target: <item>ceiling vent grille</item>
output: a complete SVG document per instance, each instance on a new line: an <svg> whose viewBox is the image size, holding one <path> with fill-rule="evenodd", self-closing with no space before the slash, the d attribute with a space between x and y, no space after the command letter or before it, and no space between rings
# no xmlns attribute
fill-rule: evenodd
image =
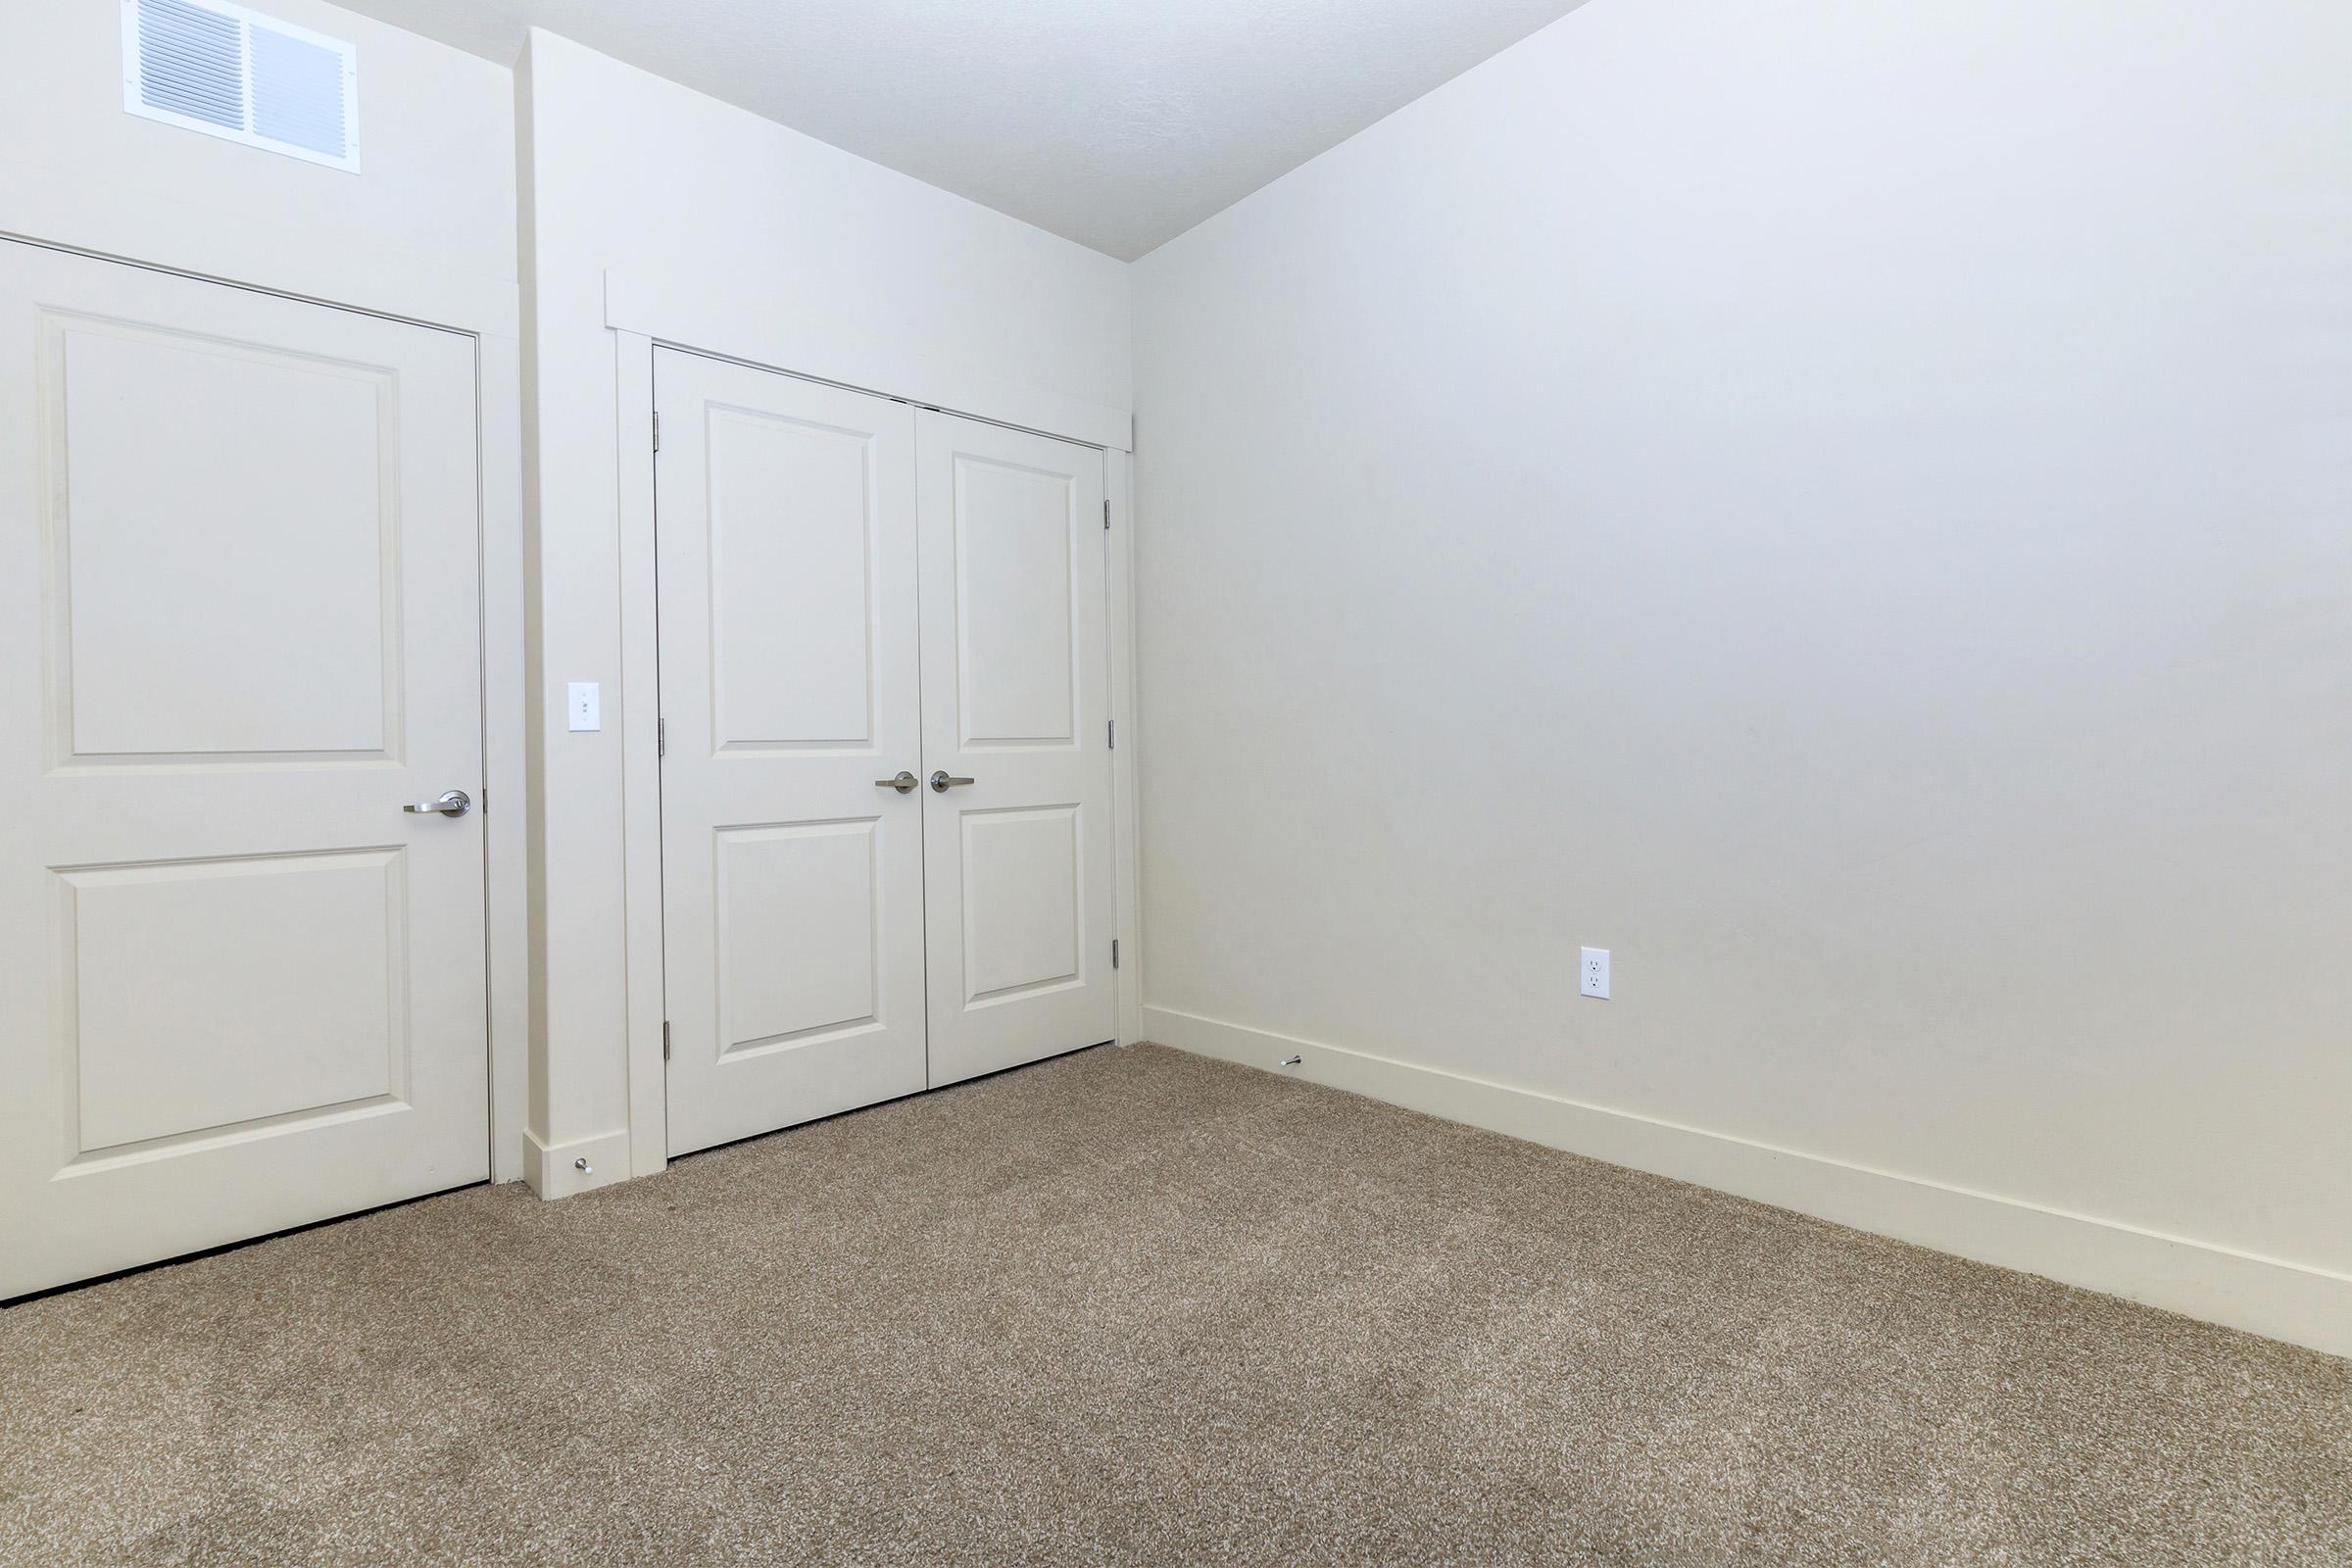
<svg viewBox="0 0 2352 1568"><path fill-rule="evenodd" d="M136 115L355 172L360 169L357 112L356 51L350 43L319 35L217 0L122 0L125 109Z"/></svg>

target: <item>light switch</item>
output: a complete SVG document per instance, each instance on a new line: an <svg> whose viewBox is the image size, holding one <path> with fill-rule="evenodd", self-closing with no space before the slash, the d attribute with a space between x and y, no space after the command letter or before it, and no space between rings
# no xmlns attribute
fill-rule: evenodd
<svg viewBox="0 0 2352 1568"><path fill-rule="evenodd" d="M601 685L596 682L570 682L567 688L568 729L573 732L601 731Z"/></svg>

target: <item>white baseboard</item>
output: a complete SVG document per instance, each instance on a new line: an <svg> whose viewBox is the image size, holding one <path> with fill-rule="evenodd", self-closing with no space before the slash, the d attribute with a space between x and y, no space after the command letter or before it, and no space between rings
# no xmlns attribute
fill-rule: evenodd
<svg viewBox="0 0 2352 1568"><path fill-rule="evenodd" d="M1875 1169L1362 1053L1149 1005L1145 1006L1145 1038L1188 1052L1297 1076L1388 1102L1560 1150L1707 1187L1893 1238L2340 1355L2352 1355L2352 1277L1901 1174ZM1303 1058L1298 1067L1280 1067L1292 1054Z"/></svg>
<svg viewBox="0 0 2352 1568"><path fill-rule="evenodd" d="M525 1132L525 1181L543 1199L562 1199L627 1179L630 1175L630 1141L627 1129L621 1129L550 1146L534 1132ZM574 1162L585 1160L588 1168L583 1170Z"/></svg>

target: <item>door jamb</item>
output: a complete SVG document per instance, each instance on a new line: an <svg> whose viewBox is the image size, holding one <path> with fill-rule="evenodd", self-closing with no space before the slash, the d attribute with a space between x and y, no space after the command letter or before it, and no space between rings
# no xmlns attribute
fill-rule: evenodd
<svg viewBox="0 0 2352 1568"><path fill-rule="evenodd" d="M1110 667L1110 702L1118 739L1111 751L1112 779L1114 905L1120 962L1114 974L1119 1045L1134 1045L1142 1040L1144 944L1141 936L1140 835L1140 724L1136 722L1139 662L1134 600L1134 553L1133 458L1130 452L1114 448L1105 451L1105 491L1110 507L1105 567Z"/></svg>
<svg viewBox="0 0 2352 1568"><path fill-rule="evenodd" d="M654 341L639 332L614 332L618 466L623 842L624 1014L630 1177L651 1175L666 1165L666 1077L662 1039L664 1004L662 935L661 765L657 740L660 709L654 428Z"/></svg>
<svg viewBox="0 0 2352 1568"><path fill-rule="evenodd" d="M530 1011L529 846L530 800L526 759L527 711L521 425L522 357L518 338L476 331L481 617L486 925L491 1102L491 1182L519 1182L526 1178Z"/></svg>
<svg viewBox="0 0 2352 1568"><path fill-rule="evenodd" d="M658 559L653 433L656 347L730 360L734 358L614 327L621 585L621 720L623 752L624 971L630 1177L651 1175L666 1166L666 1078L662 1055L662 841L656 569ZM1080 436L1040 429L1039 434L1102 451L1111 516L1106 555L1111 716L1119 739L1112 748L1114 906L1121 959L1114 976L1118 1045L1141 1040L1143 949L1139 893L1136 649L1133 609L1132 457L1127 451ZM733 362L803 379L825 380L746 359ZM996 423L985 409L940 411ZM872 388L847 388L900 402L913 401Z"/></svg>

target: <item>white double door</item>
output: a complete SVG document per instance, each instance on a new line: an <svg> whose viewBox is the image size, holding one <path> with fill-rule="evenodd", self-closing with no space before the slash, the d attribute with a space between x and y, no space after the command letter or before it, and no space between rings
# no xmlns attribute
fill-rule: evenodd
<svg viewBox="0 0 2352 1568"><path fill-rule="evenodd" d="M0 1298L484 1178L488 1154L482 817L403 809L481 785L474 357L467 337L0 240Z"/></svg>
<svg viewBox="0 0 2352 1568"><path fill-rule="evenodd" d="M1103 458L1099 451L697 355L656 351L657 482L669 1150L684 1152L1109 1040L1115 1032Z"/></svg>

